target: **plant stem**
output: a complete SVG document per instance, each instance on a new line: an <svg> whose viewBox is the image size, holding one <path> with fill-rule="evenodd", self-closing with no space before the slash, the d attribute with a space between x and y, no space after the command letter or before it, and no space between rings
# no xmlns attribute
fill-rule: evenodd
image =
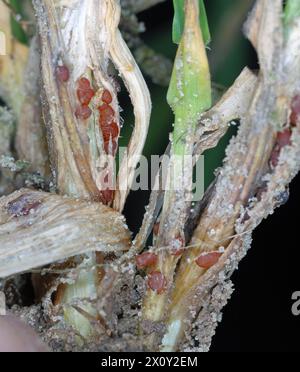
<svg viewBox="0 0 300 372"><path fill-rule="evenodd" d="M168 249L158 249L163 247L171 247L174 242L181 242L184 247L184 227L187 216L187 212L191 202L191 193L193 168L192 159L187 159L188 156L192 157L193 151L195 129L202 112L211 106L211 89L209 69L203 39L199 22L199 0L185 0L185 26L174 65L173 73L168 94L168 101L175 114L175 122L172 140L171 158L167 181L168 190L166 191L161 220L159 234L156 245L158 252L158 262L155 270L163 274L167 284L167 289L159 293L149 289L144 302L143 313L143 320L155 322L163 321L165 311L168 304L168 296L173 280L174 272L180 255L175 254ZM149 339L149 346L152 347L157 337L153 333Z"/></svg>

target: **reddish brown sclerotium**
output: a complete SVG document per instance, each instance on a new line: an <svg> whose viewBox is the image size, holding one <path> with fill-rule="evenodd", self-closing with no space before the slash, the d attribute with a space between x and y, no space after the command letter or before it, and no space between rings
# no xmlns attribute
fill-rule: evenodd
<svg viewBox="0 0 300 372"><path fill-rule="evenodd" d="M148 284L149 288L159 294L160 294L165 290L167 285L167 281L164 275L159 271L152 271L148 276Z"/></svg>
<svg viewBox="0 0 300 372"><path fill-rule="evenodd" d="M283 131L284 132L279 132L277 135L277 144L278 144L280 148L282 148L288 145L291 145L291 139L292 131L288 128Z"/></svg>
<svg viewBox="0 0 300 372"><path fill-rule="evenodd" d="M67 82L69 80L70 76L69 69L65 66L57 66L56 70L56 74L59 81L62 82Z"/></svg>
<svg viewBox="0 0 300 372"><path fill-rule="evenodd" d="M140 269L144 269L150 266L152 266L156 264L158 259L158 256L155 254L151 252L145 252L137 256L136 257L136 264L139 270Z"/></svg>
<svg viewBox="0 0 300 372"><path fill-rule="evenodd" d="M153 233L154 235L158 235L160 227L160 223L158 222L156 222L153 227Z"/></svg>
<svg viewBox="0 0 300 372"><path fill-rule="evenodd" d="M114 190L108 189L104 190L101 190L100 192L100 196L102 203L106 205L111 203L113 199L114 195Z"/></svg>
<svg viewBox="0 0 300 372"><path fill-rule="evenodd" d="M102 93L102 98L101 98L103 102L109 105L111 102L112 104L112 97L111 93L107 90L104 90L103 95Z"/></svg>
<svg viewBox="0 0 300 372"><path fill-rule="evenodd" d="M288 128L283 131L277 133L276 143L271 155L270 160L271 165L274 167L278 166L279 158L282 149L286 146L291 145L291 137L292 133L291 129Z"/></svg>
<svg viewBox="0 0 300 372"><path fill-rule="evenodd" d="M88 105L93 97L94 97L95 93L91 86L90 81L86 78L83 77L78 80L78 84L77 95L79 102L83 105Z"/></svg>
<svg viewBox="0 0 300 372"><path fill-rule="evenodd" d="M104 104L99 107L100 117L100 125L103 126L111 124L114 120L114 117L115 113L112 107L106 104Z"/></svg>
<svg viewBox="0 0 300 372"><path fill-rule="evenodd" d="M115 123L111 123L110 125L102 126L101 125L103 140L104 142L108 142L111 139L115 139L119 134L119 128L117 124Z"/></svg>
<svg viewBox="0 0 300 372"><path fill-rule="evenodd" d="M33 211L39 207L42 203L41 201L35 199L29 194L26 194L22 195L16 199L8 203L7 208L8 213L9 213L15 217L26 216L27 216Z"/></svg>
<svg viewBox="0 0 300 372"><path fill-rule="evenodd" d="M103 139L103 143L104 149L107 154L115 155L118 146L117 139L119 135L119 127L115 120L115 113L114 109L110 105L112 102L112 95L108 90L104 90L101 97L103 104L98 107L99 113L99 123L102 134Z"/></svg>
<svg viewBox="0 0 300 372"><path fill-rule="evenodd" d="M116 141L106 141L108 142L104 142L104 149L107 154L109 154L114 155L116 152L118 146Z"/></svg>
<svg viewBox="0 0 300 372"><path fill-rule="evenodd" d="M214 252L210 252L201 254L195 261L198 266L205 269L208 269L215 265L218 261L222 254L222 253L215 251Z"/></svg>
<svg viewBox="0 0 300 372"><path fill-rule="evenodd" d="M90 89L91 87L90 81L87 78L83 77L78 80L78 84L80 89Z"/></svg>
<svg viewBox="0 0 300 372"><path fill-rule="evenodd" d="M87 120L92 114L92 110L87 106L85 105L81 105L83 106L78 106L75 112L75 116L79 119L83 120Z"/></svg>
<svg viewBox="0 0 300 372"><path fill-rule="evenodd" d="M81 104L84 105L88 105L95 94L94 90L90 89L78 89L77 92L78 99Z"/></svg>

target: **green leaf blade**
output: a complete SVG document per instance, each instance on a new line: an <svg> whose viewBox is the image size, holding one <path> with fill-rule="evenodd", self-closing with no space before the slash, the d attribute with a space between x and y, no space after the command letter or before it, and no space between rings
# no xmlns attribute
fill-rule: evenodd
<svg viewBox="0 0 300 372"><path fill-rule="evenodd" d="M23 44L28 45L29 42L28 37L26 33L19 22L16 20L15 15L11 14L11 27L13 35L19 42ZM21 16L23 15L23 11L21 2L17 0L10 0L9 3L12 9L14 10L15 14L20 14Z"/></svg>
<svg viewBox="0 0 300 372"><path fill-rule="evenodd" d="M185 14L185 0L173 0L174 11L173 30L173 42L179 45L183 32L184 28ZM205 6L203 0L199 0L199 9L200 11L199 16L199 20L205 45L209 44L211 37L208 22Z"/></svg>

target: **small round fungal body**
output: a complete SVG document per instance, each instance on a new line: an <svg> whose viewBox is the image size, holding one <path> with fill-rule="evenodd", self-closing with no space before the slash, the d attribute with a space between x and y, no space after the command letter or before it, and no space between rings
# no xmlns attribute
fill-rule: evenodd
<svg viewBox="0 0 300 372"><path fill-rule="evenodd" d="M75 115L78 119L85 120L86 120L92 115L92 111L88 106L90 103L95 94L95 93L91 86L90 81L86 78L83 77L79 79L77 83L78 87L77 92L77 97L80 103L80 105L76 108Z"/></svg>
<svg viewBox="0 0 300 372"><path fill-rule="evenodd" d="M292 132L290 128L288 128L283 131L277 133L276 143L270 157L270 163L272 167L276 167L278 164L280 155L282 148L287 147L285 146L291 145L291 138Z"/></svg>
<svg viewBox="0 0 300 372"><path fill-rule="evenodd" d="M78 80L78 84L79 88L85 90L83 89L87 90L85 89L90 89L91 87L90 81L87 78L83 77Z"/></svg>
<svg viewBox="0 0 300 372"><path fill-rule="evenodd" d="M15 217L27 216L33 211L37 209L42 203L40 200L37 200L33 198L30 194L25 194L23 195L22 195L16 199L8 203L7 208L8 213Z"/></svg>
<svg viewBox="0 0 300 372"><path fill-rule="evenodd" d="M109 125L105 126L102 127L102 134L104 142L107 142L111 139L115 139L119 134L119 128L117 124L113 122Z"/></svg>
<svg viewBox="0 0 300 372"><path fill-rule="evenodd" d="M56 71L56 75L58 79L61 83L67 82L69 80L70 76L69 69L65 66L57 66Z"/></svg>
<svg viewBox="0 0 300 372"><path fill-rule="evenodd" d="M104 104L99 107L100 119L100 125L101 127L109 125L113 122L115 114L115 113L112 107L106 104Z"/></svg>
<svg viewBox="0 0 300 372"><path fill-rule="evenodd" d="M75 112L75 116L79 119L83 120L87 120L92 114L92 110L87 106L85 105L81 105L83 106L78 106Z"/></svg>
<svg viewBox="0 0 300 372"><path fill-rule="evenodd" d="M149 288L159 294L163 293L165 290L167 285L167 281L164 275L159 271L152 271L148 276L148 284Z"/></svg>
<svg viewBox="0 0 300 372"><path fill-rule="evenodd" d="M88 105L91 101L95 94L94 90L90 89L78 89L77 91L77 95L79 102L83 105Z"/></svg>
<svg viewBox="0 0 300 372"><path fill-rule="evenodd" d="M108 155L115 155L118 147L118 139L120 131L119 126L116 121L115 113L114 109L109 105L112 103L113 99L111 94L108 90L104 90L101 97L102 103L98 108L99 112L99 124L102 134L104 150Z"/></svg>
<svg viewBox="0 0 300 372"><path fill-rule="evenodd" d="M104 103L108 104L108 105L112 103L112 97L111 93L107 90L104 90L103 95L102 93L102 98L101 98Z"/></svg>
<svg viewBox="0 0 300 372"><path fill-rule="evenodd" d="M208 269L215 265L218 261L219 259L222 255L223 254L217 251L213 251L215 252L210 252L201 254L195 261L198 266L205 269Z"/></svg>
<svg viewBox="0 0 300 372"><path fill-rule="evenodd" d="M100 198L103 204L107 205L111 203L113 199L114 195L114 190L108 189L104 190L101 190L100 193Z"/></svg>
<svg viewBox="0 0 300 372"><path fill-rule="evenodd" d="M145 252L137 256L136 257L136 264L139 270L140 269L144 269L150 266L152 266L156 264L158 260L158 256L155 254L151 252Z"/></svg>

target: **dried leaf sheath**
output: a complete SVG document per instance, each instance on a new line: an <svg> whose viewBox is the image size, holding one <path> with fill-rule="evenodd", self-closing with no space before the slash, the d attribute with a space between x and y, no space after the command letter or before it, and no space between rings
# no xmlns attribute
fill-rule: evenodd
<svg viewBox="0 0 300 372"><path fill-rule="evenodd" d="M99 107L103 104L102 97L105 90L109 92L115 118L119 124L118 107L115 88L107 73L108 58L107 51L109 32L102 28L104 23L100 21L106 12L105 2L100 9L100 3L96 1L46 1L34 1L41 39L42 54L41 59L44 88L44 114L48 131L49 147L56 185L59 193L96 201L102 200L101 196L102 180L101 175L106 156L104 137L100 123L100 112ZM89 336L92 332L90 322L81 315L68 306L73 299L90 296L94 298L97 294L97 270L90 270L90 272L82 273L72 285L60 286L56 295L56 304L58 299L66 305L65 320L84 336ZM92 267L96 267L97 261L95 253L91 253L88 257ZM85 310L96 316L96 309L85 308Z"/></svg>
<svg viewBox="0 0 300 372"><path fill-rule="evenodd" d="M196 134L196 142L194 151L194 155L199 155L203 154L205 150L215 147L228 130L228 124L237 119L244 118L247 114L254 92L257 87L257 76L247 68L245 68L238 77L234 83L217 103L216 105L211 108L208 112L204 113L197 127Z"/></svg>
<svg viewBox="0 0 300 372"><path fill-rule="evenodd" d="M119 122L116 94L112 79L107 75L108 55L108 50L110 30L103 29L102 17L105 17L106 2L90 1L72 1L64 2L64 7L57 1L42 1L36 0L34 4L37 12L42 50L42 70L45 92L45 104L44 113L48 130L48 135L55 175L59 192L96 200L100 200L101 174L103 166L101 162L105 156L104 146L98 122L99 118L98 108L102 103L100 98L105 88L110 92L113 98L113 107L116 118ZM82 76L88 79L94 95L90 100L88 108L92 114L85 118L76 116L76 110L81 106L78 98L79 80ZM60 66L65 67L69 73L69 78L62 82L57 75L57 70Z"/></svg>
<svg viewBox="0 0 300 372"><path fill-rule="evenodd" d="M38 18L42 49L42 70L45 92L45 102L44 113L47 123L50 148L58 192L86 199L100 201L111 206L114 198L113 186L114 169L110 161L116 152L117 142L120 131L119 108L117 100L117 89L113 78L108 75L108 66L110 59L117 66L131 94L136 118L136 126L129 147L129 162L134 166L129 172L129 181L133 177L135 165L142 150L148 129L151 105L148 91L141 74L120 34L117 29L120 17L119 2L107 0L99 1L38 1L34 2ZM65 305L75 298L102 296L97 273L82 273L74 284L68 286L60 287L57 295ZM88 337L94 332L89 320L73 309L66 311L65 316L82 335ZM122 210L128 193L131 181L125 183L125 189L118 187L116 197L121 194L122 202L114 205L115 209ZM95 266L99 257L92 254L89 258ZM97 310L84 309L93 316L97 316ZM107 176L112 182L108 187L104 185ZM126 173L128 168L121 166L121 171ZM127 178L121 176L122 183Z"/></svg>
<svg viewBox="0 0 300 372"><path fill-rule="evenodd" d="M92 203L32 190L23 189L0 199L0 278L5 277L62 260L77 255L93 251L106 252L118 251L122 252L130 248L130 235L122 215L99 203Z"/></svg>
<svg viewBox="0 0 300 372"><path fill-rule="evenodd" d="M48 107L44 111L51 114L46 116L48 120L49 138L52 148L53 159L59 191L78 196L90 197L97 200L99 196L98 190L102 188L102 184L105 172L106 156L104 134L98 124L99 118L99 110L102 104L101 97L105 89L113 96L111 106L115 115L114 119L119 126L119 110L114 80L108 74L107 69L110 58L119 70L131 95L136 119L134 131L129 145L128 154L120 168L120 172L115 204L115 209L122 210L134 175L134 171L145 142L150 118L151 104L149 92L142 76L130 52L117 29L120 17L119 2L108 0L86 2L82 1L66 1L63 8L60 2L46 1L35 1L42 40L42 60L43 76L45 87L45 97ZM89 79L95 94L88 105L92 115L82 121L74 116L78 104L76 94L78 80L83 76ZM70 74L69 80L63 84L57 80L56 70L59 65L67 67ZM50 37L47 29L51 30ZM52 66L48 61L53 61Z"/></svg>
<svg viewBox="0 0 300 372"><path fill-rule="evenodd" d="M122 36L116 25L110 25L111 22L118 22L120 17L120 8L117 2L113 1L108 1L108 12L105 21L108 27L111 31L110 48L109 52L113 63L119 71L128 90L134 108L135 124L132 136L129 143L127 153L120 166L120 170L118 175L116 195L113 208L121 212L123 209L132 183L134 178L135 170L143 150L147 136L150 121L151 109L151 100L149 91L140 70Z"/></svg>

